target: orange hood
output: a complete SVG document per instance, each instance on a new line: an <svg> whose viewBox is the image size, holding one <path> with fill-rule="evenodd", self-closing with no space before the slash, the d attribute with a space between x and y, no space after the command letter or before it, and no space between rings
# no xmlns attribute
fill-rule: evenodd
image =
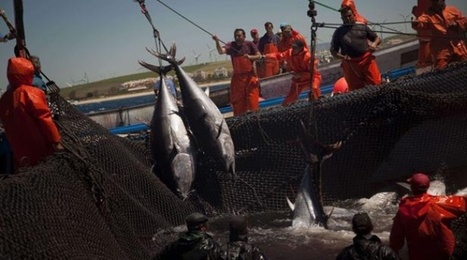
<svg viewBox="0 0 467 260"><path fill-rule="evenodd" d="M7 77L9 81L9 83L12 88L16 88L22 85L31 85L33 80L34 72L34 68L32 63L27 59L21 57L17 58L10 58L8 61L7 73Z"/></svg>

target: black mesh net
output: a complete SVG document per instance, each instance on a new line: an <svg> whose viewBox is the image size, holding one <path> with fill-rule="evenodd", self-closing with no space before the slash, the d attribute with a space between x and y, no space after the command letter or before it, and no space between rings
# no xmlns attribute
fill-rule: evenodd
<svg viewBox="0 0 467 260"><path fill-rule="evenodd" d="M183 224L185 216L194 211L201 211L211 216L234 213L251 213L289 210L284 197L294 198L305 167L305 161L297 141L300 131L300 121L304 122L315 139L324 144L342 141L344 145L323 166L323 194L326 205L346 199L371 196L383 186L406 178L416 170L434 174L441 168L450 192L467 185L464 171L467 167L467 77L467 63L452 65L445 70L416 77L406 77L378 88L368 88L342 95L324 98L314 103L300 102L288 107L274 107L227 120L236 146L236 172L240 179L233 179L220 171L213 158L206 155L200 157L194 188L196 192L187 201L180 201L151 171L151 159L147 142L130 140L114 136L105 129L82 114L58 95L53 96L56 121L60 129L66 151L50 157L38 166L22 169L18 175L4 177L0 182L0 256L7 259L40 258L81 258L144 259L152 256L160 249L152 236L164 228ZM455 255L461 259L466 257L466 241L467 219L464 215L452 226L461 240Z"/></svg>

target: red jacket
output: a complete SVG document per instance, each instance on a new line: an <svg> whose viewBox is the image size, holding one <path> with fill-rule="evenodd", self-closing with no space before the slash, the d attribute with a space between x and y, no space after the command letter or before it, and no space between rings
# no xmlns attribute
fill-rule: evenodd
<svg viewBox="0 0 467 260"><path fill-rule="evenodd" d="M390 236L390 247L397 252L402 248L406 239L409 256L410 260L419 259L448 259L453 252L455 244L455 238L449 226L452 221L467 211L466 204L467 198L460 196L433 196L425 193L421 195L417 196L403 198L399 205L399 209L395 217Z"/></svg>
<svg viewBox="0 0 467 260"><path fill-rule="evenodd" d="M5 129L5 133L12 149L16 168L35 165L42 159L50 155L55 151L55 147L61 140L60 135L51 115L44 92L39 88L31 86L34 70L32 63L28 60L23 58L11 58L8 63L7 76L10 84L9 88L0 99L0 119L3 123Z"/></svg>

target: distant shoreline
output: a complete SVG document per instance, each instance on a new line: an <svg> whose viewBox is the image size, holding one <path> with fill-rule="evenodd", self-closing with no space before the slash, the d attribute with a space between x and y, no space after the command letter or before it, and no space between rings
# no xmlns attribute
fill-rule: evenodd
<svg viewBox="0 0 467 260"><path fill-rule="evenodd" d="M88 99L76 102L75 105L80 105L84 104L95 103L114 100L130 98L135 97L151 95L153 91L148 89L147 91L135 93L131 93L119 95L104 97ZM230 81L219 81L219 82L200 84L199 87L210 87L214 85L230 83Z"/></svg>

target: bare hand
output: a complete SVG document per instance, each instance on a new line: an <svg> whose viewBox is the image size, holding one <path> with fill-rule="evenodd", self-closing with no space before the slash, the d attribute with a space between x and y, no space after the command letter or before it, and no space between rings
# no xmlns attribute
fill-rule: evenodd
<svg viewBox="0 0 467 260"><path fill-rule="evenodd" d="M213 40L218 41L219 41L219 39L217 35L213 35L212 38Z"/></svg>
<svg viewBox="0 0 467 260"><path fill-rule="evenodd" d="M4 18L6 18L6 15L4 10L0 9L0 16Z"/></svg>

